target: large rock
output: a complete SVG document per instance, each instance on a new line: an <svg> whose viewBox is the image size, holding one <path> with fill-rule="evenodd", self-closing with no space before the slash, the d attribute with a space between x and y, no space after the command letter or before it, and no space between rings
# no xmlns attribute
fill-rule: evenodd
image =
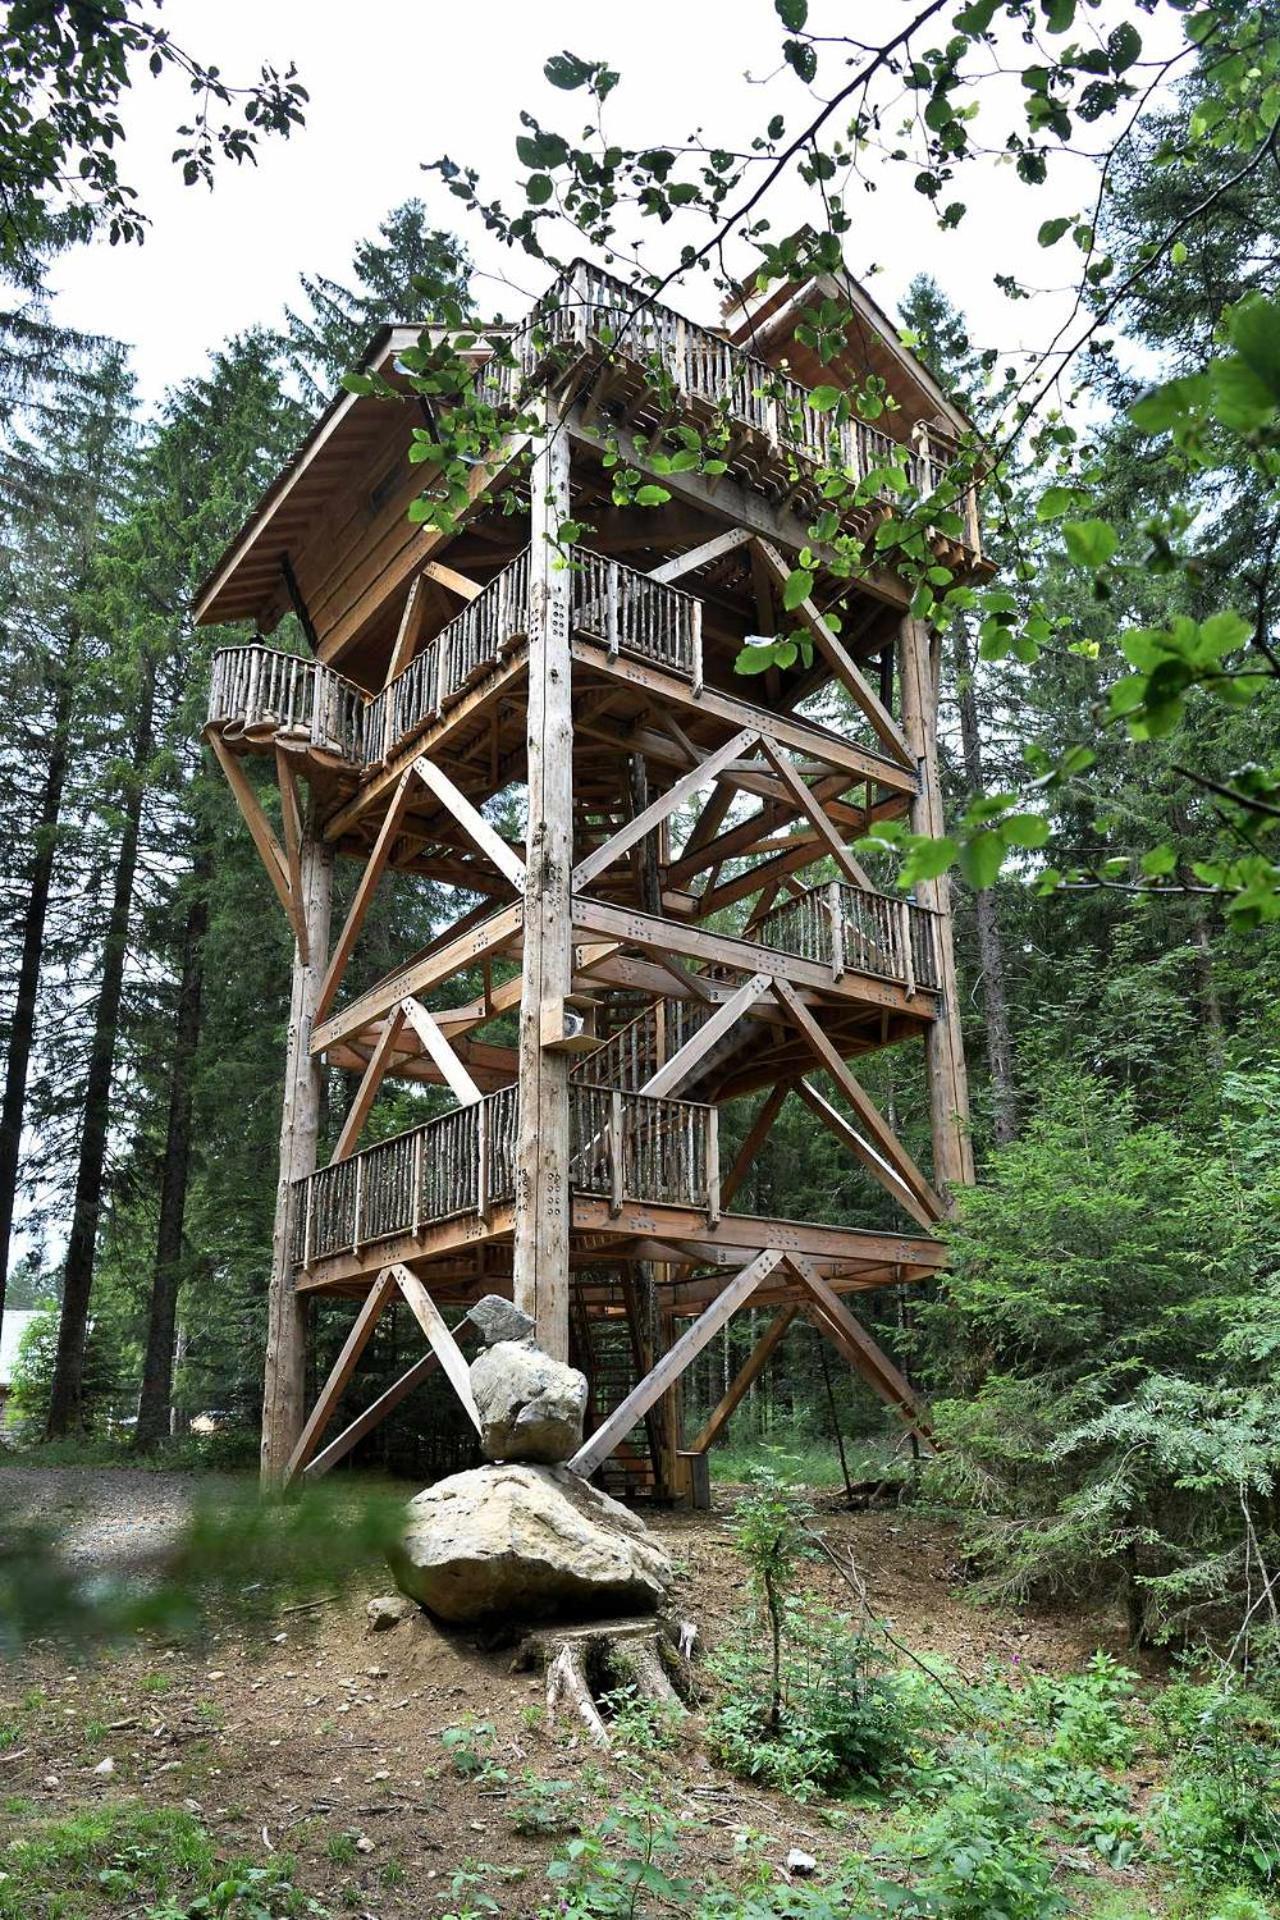
<svg viewBox="0 0 1280 1920"><path fill-rule="evenodd" d="M551 1615L657 1610L673 1575L669 1561L638 1518L566 1468L512 1464L485 1466L449 1477L424 1491L409 1503L406 1528L392 1562L399 1587L445 1622L465 1623L507 1616L516 1622Z"/></svg>
<svg viewBox="0 0 1280 1920"><path fill-rule="evenodd" d="M489 1294L484 1296L471 1307L467 1317L488 1347L502 1341L521 1341L533 1336L534 1320L529 1314L500 1295Z"/></svg>
<svg viewBox="0 0 1280 1920"><path fill-rule="evenodd" d="M487 1459L497 1461L530 1461L552 1464L569 1459L581 1444L588 1383L582 1373L551 1358L529 1340L497 1342L480 1354L470 1367L471 1387L481 1422L480 1445Z"/></svg>

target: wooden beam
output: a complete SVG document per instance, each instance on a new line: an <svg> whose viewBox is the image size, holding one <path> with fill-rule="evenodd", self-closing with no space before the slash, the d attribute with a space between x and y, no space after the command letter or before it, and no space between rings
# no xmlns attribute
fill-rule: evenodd
<svg viewBox="0 0 1280 1920"><path fill-rule="evenodd" d="M425 620L427 597L423 587L423 574L418 574L411 582L384 680L384 687L390 685L411 662L415 654Z"/></svg>
<svg viewBox="0 0 1280 1920"><path fill-rule="evenodd" d="M687 1329L644 1379L640 1381L570 1460L569 1467L586 1479L592 1475L647 1410L680 1378L689 1364L764 1279L782 1262L783 1254L768 1248L726 1284L706 1311Z"/></svg>
<svg viewBox="0 0 1280 1920"><path fill-rule="evenodd" d="M884 746L904 766L915 770L916 760L898 724L883 706L877 694L830 628L811 599L805 599L796 610L828 665L859 708ZM767 566L780 586L784 586L792 570L780 553L766 540L759 540L758 546Z"/></svg>
<svg viewBox="0 0 1280 1920"><path fill-rule="evenodd" d="M447 565L434 561L428 561L422 571L451 592L469 602L478 596L483 589L481 585Z"/></svg>
<svg viewBox="0 0 1280 1920"><path fill-rule="evenodd" d="M348 1158L354 1150L391 1059L391 1053L404 1022L404 1009L397 1008L385 1023L354 1096L330 1162L331 1166Z"/></svg>
<svg viewBox="0 0 1280 1920"><path fill-rule="evenodd" d="M453 817L469 840L497 869L518 892L525 886L525 864L438 765L424 754L414 764L414 770L422 781Z"/></svg>
<svg viewBox="0 0 1280 1920"><path fill-rule="evenodd" d="M654 801L637 814L606 842L577 864L572 877L573 891L580 891L672 813L685 799L715 778L727 767L747 752L760 737L757 728L744 728L676 781Z"/></svg>
<svg viewBox="0 0 1280 1920"><path fill-rule="evenodd" d="M656 582L669 583L698 568L708 564L741 546L754 537L748 528L731 528L651 570L648 577Z"/></svg>
<svg viewBox="0 0 1280 1920"><path fill-rule="evenodd" d="M302 1469L302 1478L307 1481L319 1478L346 1456L363 1437L377 1426L421 1383L440 1368L440 1360L434 1350L430 1350L413 1364ZM459 1343L472 1330L466 1318L455 1331Z"/></svg>
<svg viewBox="0 0 1280 1920"><path fill-rule="evenodd" d="M330 1046L357 1037L405 997L423 993L507 943L519 931L524 914L521 902L489 914L478 926L453 935L444 945L407 963L313 1031L312 1052L322 1053Z"/></svg>
<svg viewBox="0 0 1280 1920"><path fill-rule="evenodd" d="M765 757L791 793L797 806L814 828L820 840L845 876L857 886L868 891L875 891L867 874L838 833L815 793L801 777L787 757L779 751L767 735L761 734L761 747Z"/></svg>
<svg viewBox="0 0 1280 1920"><path fill-rule="evenodd" d="M729 1207L765 1140L790 1090L789 1084L783 1083L772 1088L759 1109L738 1152L732 1167L722 1181L721 1204L725 1210Z"/></svg>
<svg viewBox="0 0 1280 1920"><path fill-rule="evenodd" d="M788 1305L781 1308L754 1347L732 1382L696 1436L688 1442L685 1451L703 1453L716 1442L732 1414L765 1366L796 1316L798 1308Z"/></svg>
<svg viewBox="0 0 1280 1920"><path fill-rule="evenodd" d="M809 1043L814 1053L853 1106L873 1140L900 1180L935 1220L942 1218L946 1210L944 1204L887 1123L805 1005L785 980L774 979L773 991Z"/></svg>
<svg viewBox="0 0 1280 1920"><path fill-rule="evenodd" d="M625 654L610 660L603 643L576 636L570 644L573 658L592 670L648 692L657 700L665 700L676 707L715 717L735 727L758 725L760 713L750 702L707 684L699 695L695 695L689 682L672 672ZM850 775L850 781L871 778L876 784L907 795L916 792L916 775L897 762L807 722L773 710L767 717L772 736L783 744L823 760Z"/></svg>
<svg viewBox="0 0 1280 1920"><path fill-rule="evenodd" d="M919 1200L888 1160L851 1125L849 1121L808 1082L801 1079L797 1086L797 1093L832 1133L889 1192L892 1198L926 1229L935 1225L938 1216Z"/></svg>
<svg viewBox="0 0 1280 1920"><path fill-rule="evenodd" d="M412 775L410 770L401 778L369 855L323 979L316 1016L319 1021L324 1019L336 995L401 825L408 800Z"/></svg>
<svg viewBox="0 0 1280 1920"><path fill-rule="evenodd" d="M206 736L224 773L264 867L293 930L304 964L308 964L308 934L300 900L291 891L288 865L255 791L237 758L230 753L217 733L209 732Z"/></svg>
<svg viewBox="0 0 1280 1920"><path fill-rule="evenodd" d="M300 900L308 931L307 962L296 945L293 959L279 1136L279 1153L267 1309L267 1333L263 1394L261 1465L264 1482L275 1485L281 1479L305 1421L306 1355L306 1307L297 1287L293 1251L296 1214L304 1192L303 1181L315 1171L324 1075L312 1051L313 1018L329 931L333 852L309 830L304 836L301 852L303 887Z"/></svg>
<svg viewBox="0 0 1280 1920"><path fill-rule="evenodd" d="M918 903L932 910L939 973L938 1016L925 1040L935 1180L949 1201L957 1188L974 1183L975 1173L969 1118L968 1082L959 1010L959 993L954 954L949 876L944 873L916 888ZM941 644L924 623L907 618L899 627L898 654L903 723L919 762L920 787L911 809L912 831L938 839L946 829L938 764L937 739Z"/></svg>
<svg viewBox="0 0 1280 1920"><path fill-rule="evenodd" d="M441 1073L455 1098L464 1106L478 1103L483 1096L468 1070L432 1014L410 995L401 1003L400 1016L410 1026Z"/></svg>
<svg viewBox="0 0 1280 1920"><path fill-rule="evenodd" d="M534 1317L536 1341L553 1359L567 1361L569 1349L571 1172L570 1055L544 1044L544 1035L563 1030L563 1004L573 983L572 860L574 774L571 645L572 573L559 563L560 528L572 511L571 452L560 403L550 394L543 397L543 434L532 463L530 479L530 564L529 669L525 740L527 767L527 871L524 875L524 944L518 1037L520 1098L518 1115L513 1284L514 1302Z"/></svg>
<svg viewBox="0 0 1280 1920"><path fill-rule="evenodd" d="M394 1263L389 1271L429 1343L474 1427L480 1432L481 1422L471 1389L468 1364L452 1332L447 1326L421 1280L400 1263Z"/></svg>
<svg viewBox="0 0 1280 1920"><path fill-rule="evenodd" d="M638 1091L651 1097L674 1096L709 1052L772 986L771 976L760 972L750 978L702 1024L669 1061L659 1068Z"/></svg>
<svg viewBox="0 0 1280 1920"><path fill-rule="evenodd" d="M391 1269L384 1269L379 1275L360 1309L288 1460L282 1481L287 1487L309 1460L319 1438L333 1415L358 1361L395 1289L395 1283Z"/></svg>
<svg viewBox="0 0 1280 1920"><path fill-rule="evenodd" d="M820 1326L829 1329L847 1358L883 1401L893 1408L930 1451L935 1451L931 1429L922 1405L908 1381L821 1274L811 1261L800 1255L789 1257L787 1264L810 1296L818 1311L814 1316Z"/></svg>

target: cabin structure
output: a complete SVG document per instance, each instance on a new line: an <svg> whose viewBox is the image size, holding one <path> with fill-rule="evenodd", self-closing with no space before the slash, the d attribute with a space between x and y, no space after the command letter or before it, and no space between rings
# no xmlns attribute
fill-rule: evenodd
<svg viewBox="0 0 1280 1920"><path fill-rule="evenodd" d="M818 278L739 299L711 330L580 262L560 276L525 324L467 350L506 431L498 452L470 470L466 504L449 534L408 518L425 473L408 458L421 403L343 393L268 492L200 594L200 623L253 622L253 641L215 654L206 737L236 795L295 938L270 1297L262 1467L276 1481L325 1472L428 1376L468 1404L462 1311L483 1293L512 1293L549 1353L582 1366L591 1384L587 1438L573 1465L612 1486L676 1497L705 1487L705 1454L797 1315L808 1318L908 1424L928 1435L913 1389L856 1318L851 1296L937 1273L946 1256L932 1230L973 1168L946 881L931 881L909 899L876 891L850 845L886 819L938 833L937 646L896 575L870 565L852 582L809 535L832 463L859 474L902 462L925 495L937 488L967 423L860 290L842 350L825 365L801 341L807 311L850 290ZM896 1203L898 1230L874 1231L741 1213L733 1203L786 1098L800 1099ZM452 922L370 988L344 996L344 977L379 881L391 870L426 876L457 902ZM861 1084L856 1063L884 1046L914 1048L928 1081L933 1167L921 1170ZM682 1431L679 1381L690 1360L743 1305L773 1310L762 1338L700 1433ZM378 1315L404 1300L426 1339L422 1359L333 1437L326 1437ZM361 1145L380 1086L402 1075L447 1090L450 1108L409 1131ZM305 1316L334 1295L362 1303L315 1405L304 1405ZM876 373L893 403L875 423L841 422L809 399L818 383L859 383ZM352 1076L353 1093L329 1163L317 1166L323 1062ZM801 626L811 644L757 678L734 671L744 641ZM715 431L720 458L653 469L653 453L682 424ZM984 568L975 505L965 496L962 535L935 540L958 579ZM397 326L376 337L363 364L403 387L397 361L419 334ZM663 503L615 505L616 457L664 489ZM330 926L334 860L361 865L343 925ZM812 593L784 614L781 591L802 549L812 549ZM273 650L268 637L292 608L310 651ZM869 543L884 509L872 500L843 521ZM256 757L279 787L279 828L248 765ZM569 551L558 537L568 520L585 529ZM751 1123L721 1124L740 1101Z"/></svg>

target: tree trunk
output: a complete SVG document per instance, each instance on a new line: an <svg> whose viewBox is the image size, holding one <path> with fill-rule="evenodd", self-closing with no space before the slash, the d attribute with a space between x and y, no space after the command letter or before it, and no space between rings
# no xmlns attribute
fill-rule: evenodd
<svg viewBox="0 0 1280 1920"><path fill-rule="evenodd" d="M117 1038L138 855L145 771L153 750L156 673L154 660L145 658L133 738L121 836L116 859L111 910L103 950L102 981L94 1015L72 1219L63 1276L62 1307L47 1427L49 1438L66 1434L84 1425L83 1380L89 1306L105 1172Z"/></svg>
<svg viewBox="0 0 1280 1920"><path fill-rule="evenodd" d="M77 642L74 635L57 678L52 737L46 769L23 927L22 942L0 1114L0 1310L3 1314L18 1182L21 1143L40 974L60 815L67 770Z"/></svg>
<svg viewBox="0 0 1280 1920"><path fill-rule="evenodd" d="M986 1050L992 1086L994 1139L997 1146L1007 1145L1018 1136L1019 1120L1012 1038L1005 981L1003 943L994 889L977 890L975 904L980 972L982 976ZM982 796L986 789L981 736L973 663L963 625L956 625L953 662L955 672L965 779L971 797Z"/></svg>
<svg viewBox="0 0 1280 1920"><path fill-rule="evenodd" d="M147 1338L134 1448L146 1452L170 1433L175 1323L181 1270L184 1219L190 1173L192 1116L195 1068L200 1031L204 941L208 925L207 887L212 865L207 843L199 843L191 873L193 891L186 918L170 1080L170 1092Z"/></svg>

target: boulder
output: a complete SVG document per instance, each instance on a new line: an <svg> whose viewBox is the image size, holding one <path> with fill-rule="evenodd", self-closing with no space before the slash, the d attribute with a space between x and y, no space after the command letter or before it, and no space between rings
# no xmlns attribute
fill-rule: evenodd
<svg viewBox="0 0 1280 1920"><path fill-rule="evenodd" d="M657 1610L673 1577L669 1561L638 1518L567 1468L515 1463L483 1466L450 1477L423 1491L408 1504L406 1527L391 1563L400 1589L447 1623L466 1623L506 1616L515 1622L555 1615Z"/></svg>
<svg viewBox="0 0 1280 1920"><path fill-rule="evenodd" d="M368 1602L366 1612L371 1630L376 1632L389 1631L419 1610L414 1603L403 1594L387 1594L378 1596Z"/></svg>
<svg viewBox="0 0 1280 1920"><path fill-rule="evenodd" d="M518 1341L530 1338L535 1330L532 1316L501 1296L494 1294L485 1295L471 1307L467 1316L487 1347L505 1341Z"/></svg>
<svg viewBox="0 0 1280 1920"><path fill-rule="evenodd" d="M470 1366L470 1383L481 1422L480 1445L485 1457L495 1461L532 1461L551 1465L569 1459L581 1444L588 1388L584 1374L549 1357L530 1340L503 1341L486 1348Z"/></svg>

